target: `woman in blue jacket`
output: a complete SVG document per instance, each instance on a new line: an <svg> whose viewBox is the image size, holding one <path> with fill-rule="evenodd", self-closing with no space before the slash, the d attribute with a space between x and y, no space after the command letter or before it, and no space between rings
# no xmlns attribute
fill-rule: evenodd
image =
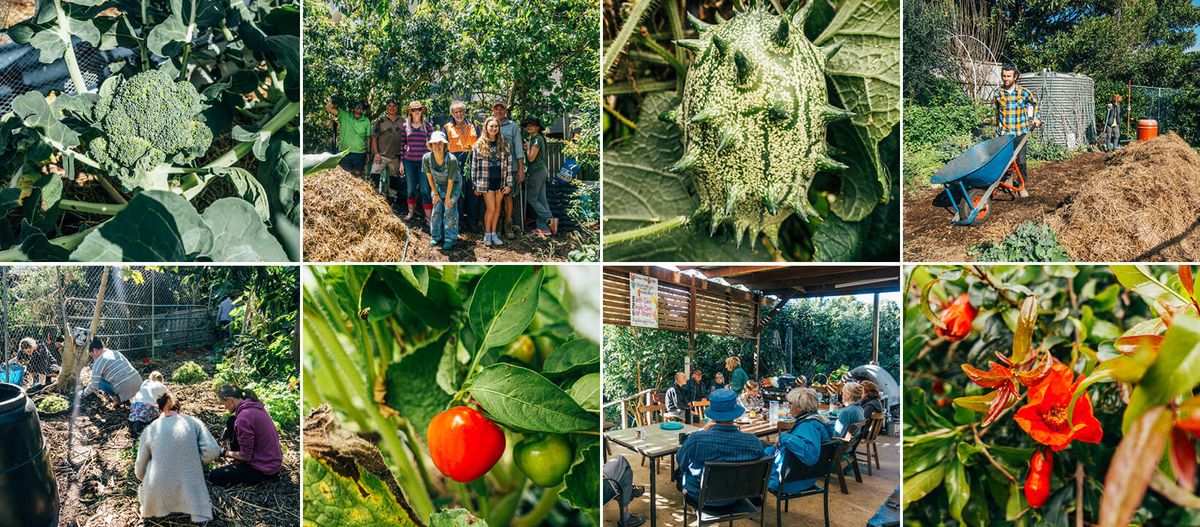
<svg viewBox="0 0 1200 527"><path fill-rule="evenodd" d="M769 483L769 488L774 491L780 491L780 475L785 457L784 451L790 452L806 465L817 464L822 445L830 440L828 421L818 413L819 397L815 390L798 388L790 391L786 397L790 405L792 416L796 419L792 430L780 434L777 445L765 448L764 455L774 457ZM781 492L788 494L800 492L816 486L816 478L786 483Z"/></svg>

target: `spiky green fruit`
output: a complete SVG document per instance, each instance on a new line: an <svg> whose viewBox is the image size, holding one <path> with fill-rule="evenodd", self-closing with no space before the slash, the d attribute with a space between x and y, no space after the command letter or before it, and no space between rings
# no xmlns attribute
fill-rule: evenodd
<svg viewBox="0 0 1200 527"><path fill-rule="evenodd" d="M762 3L715 26L692 20L701 37L681 43L695 52L695 57L686 78L679 109L670 113L682 129L686 154L670 169L692 175L700 196L700 212L710 214L713 230L721 223L733 225L739 244L743 236L765 234L776 244L781 224L797 212L804 218L818 214L808 201L808 189L816 173L846 168L827 155L826 124L849 117L849 113L829 105L825 76L826 60L836 49L817 48L804 36L803 25L807 13L774 15Z"/></svg>

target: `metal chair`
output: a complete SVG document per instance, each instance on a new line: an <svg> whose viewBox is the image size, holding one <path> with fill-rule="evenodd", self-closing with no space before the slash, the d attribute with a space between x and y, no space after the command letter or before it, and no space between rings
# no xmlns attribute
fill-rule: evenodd
<svg viewBox="0 0 1200 527"><path fill-rule="evenodd" d="M853 455L864 434L866 422L859 422L849 426L846 435L851 437L850 441L843 443L835 458L835 470L838 478L841 491L845 494L849 493L846 483L844 473L846 469L852 468L857 482L862 483L861 472L857 461L857 457Z"/></svg>
<svg viewBox="0 0 1200 527"><path fill-rule="evenodd" d="M857 461L864 461L868 469L868 475L873 476L872 465L872 457L874 460L875 468L881 468L877 439L880 434L885 422L885 417L883 413L878 412L874 412L867 424L867 429L861 442L865 449L862 453L855 449L854 454Z"/></svg>
<svg viewBox="0 0 1200 527"><path fill-rule="evenodd" d="M777 490L770 491L776 498L777 504L776 511L777 525L782 525L782 511L788 510L788 502L792 499L822 494L824 502L824 514L825 526L829 527L829 507L828 492L831 470L835 463L835 459L839 449L843 444L842 440L834 439L822 444L818 459L814 465L807 465L800 461L791 451L783 450L784 459L780 472L780 480ZM782 491L785 484L798 481L823 478L823 484L795 493L788 494Z"/></svg>
<svg viewBox="0 0 1200 527"><path fill-rule="evenodd" d="M684 491L684 525L688 525L688 512L689 506L695 509L697 514L697 527L709 524L717 524L752 518L759 515L760 527L765 523L765 507L754 503L751 499L758 499L760 504L764 504L772 457L764 457L756 460L741 462L706 462L701 478L699 497L690 496ZM721 506L704 506L708 502L734 500L733 504Z"/></svg>

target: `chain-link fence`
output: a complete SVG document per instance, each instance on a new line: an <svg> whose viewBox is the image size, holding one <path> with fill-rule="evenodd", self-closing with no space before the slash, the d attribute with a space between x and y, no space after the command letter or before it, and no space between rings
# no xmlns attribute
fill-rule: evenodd
<svg viewBox="0 0 1200 527"><path fill-rule="evenodd" d="M61 364L64 315L73 332L88 331L94 314L102 273L111 272L96 334L111 348L123 352L131 361L164 356L177 350L212 343L215 336L217 303L211 297L212 292L194 276L137 267L121 268L92 266L78 267L15 266L0 268L0 330L4 345L0 353L1 365L17 357L20 340L30 337L37 342L39 355L46 350L55 363ZM30 373L40 365L35 362Z"/></svg>

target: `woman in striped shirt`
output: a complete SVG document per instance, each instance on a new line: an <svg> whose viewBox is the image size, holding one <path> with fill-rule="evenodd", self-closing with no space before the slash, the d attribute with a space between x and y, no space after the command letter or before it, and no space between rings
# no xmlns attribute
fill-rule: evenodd
<svg viewBox="0 0 1200 527"><path fill-rule="evenodd" d="M402 169L406 179L408 212L404 219L411 220L415 214L417 203L420 202L427 223L432 219L432 209L431 192L428 183L421 170L422 158L428 151L426 143L434 129L433 125L424 118L426 107L419 101L412 101L408 107L408 117L403 128L403 134L404 149Z"/></svg>

